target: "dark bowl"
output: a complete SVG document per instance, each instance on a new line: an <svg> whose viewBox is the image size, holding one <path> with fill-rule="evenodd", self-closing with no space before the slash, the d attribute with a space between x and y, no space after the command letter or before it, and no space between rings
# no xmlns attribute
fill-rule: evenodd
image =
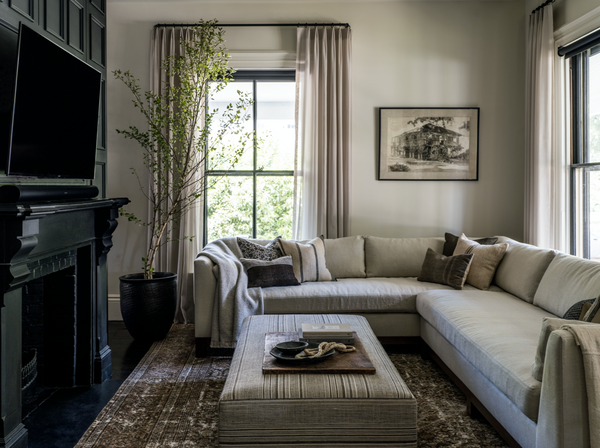
<svg viewBox="0 0 600 448"><path fill-rule="evenodd" d="M283 342L276 345L275 347L284 353L298 353L305 349L309 345L308 342L294 341L286 341L288 342Z"/></svg>

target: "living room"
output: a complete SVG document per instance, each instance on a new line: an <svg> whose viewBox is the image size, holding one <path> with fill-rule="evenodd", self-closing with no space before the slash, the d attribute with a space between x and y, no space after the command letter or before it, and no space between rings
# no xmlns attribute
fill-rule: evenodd
<svg viewBox="0 0 600 448"><path fill-rule="evenodd" d="M150 44L153 27L159 23L186 23L214 19L223 24L349 23L352 31L351 136L348 235L360 235L387 238L442 238L445 232L478 236L502 235L517 241L526 241L527 205L527 178L526 157L528 116L526 108L527 48L529 14L542 3L536 0L410 1L243 1L137 1L104 0L104 16L106 95L105 183L101 186L105 198L129 198L127 210L143 217L149 206L130 168L143 169L139 146L115 131L133 125L143 129L147 123L132 105L130 91L110 73L114 70L129 70L139 79L143 90L150 86ZM379 108L479 108L477 181L385 182L378 179L380 136ZM231 66L239 70L293 70L296 66L296 27L267 26L263 27L225 27L225 44L231 55ZM108 319L116 323L121 320L119 277L139 270L146 250L146 232L122 217L112 216L119 222L106 257L105 274ZM596 0L556 0L552 5L556 41L578 25L586 33L598 14ZM546 246L570 253L569 212L554 216L555 240L563 245ZM554 191L568 202L568 190L558 185ZM0 4L1 18L8 9L7 2ZM203 222L197 223L197 235L204 234ZM76 2L64 3L64 14Z"/></svg>

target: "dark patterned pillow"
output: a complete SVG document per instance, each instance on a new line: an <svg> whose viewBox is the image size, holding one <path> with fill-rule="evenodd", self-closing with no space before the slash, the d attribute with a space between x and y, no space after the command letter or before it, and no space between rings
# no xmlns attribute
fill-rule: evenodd
<svg viewBox="0 0 600 448"><path fill-rule="evenodd" d="M585 304L588 303L591 305L596 299L586 299L588 300L583 300L572 305L563 316L562 319L575 320L582 320L583 316L581 314ZM588 306L586 310L590 308Z"/></svg>
<svg viewBox="0 0 600 448"><path fill-rule="evenodd" d="M461 290L467 277L472 259L475 254L463 254L447 257L434 251L429 247L424 261L421 272L417 279L418 281L442 284L450 286L457 290Z"/></svg>
<svg viewBox="0 0 600 448"><path fill-rule="evenodd" d="M243 258L240 260L248 276L248 288L257 287L290 286L300 285L294 274L292 256L285 256L270 261L266 261L255 259L247 259Z"/></svg>
<svg viewBox="0 0 600 448"><path fill-rule="evenodd" d="M284 256L279 247L277 240L278 237L265 246L252 242L242 238L238 237L237 240L238 245L242 253L243 258L252 259L256 259L266 261L270 261Z"/></svg>
<svg viewBox="0 0 600 448"><path fill-rule="evenodd" d="M449 233L445 233L445 243L443 249L443 256L452 256L459 240L461 236L456 236ZM498 238L489 237L487 238L481 238L472 240L482 245L493 245L497 243Z"/></svg>

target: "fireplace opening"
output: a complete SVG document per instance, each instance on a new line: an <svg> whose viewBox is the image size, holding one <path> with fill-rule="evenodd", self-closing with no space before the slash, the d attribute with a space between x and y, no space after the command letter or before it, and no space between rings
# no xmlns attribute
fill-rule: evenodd
<svg viewBox="0 0 600 448"><path fill-rule="evenodd" d="M90 383L91 321L91 305L86 303L78 303L78 277L75 259L72 265L30 281L22 289L22 404L28 404L41 395L46 396L50 390Z"/></svg>

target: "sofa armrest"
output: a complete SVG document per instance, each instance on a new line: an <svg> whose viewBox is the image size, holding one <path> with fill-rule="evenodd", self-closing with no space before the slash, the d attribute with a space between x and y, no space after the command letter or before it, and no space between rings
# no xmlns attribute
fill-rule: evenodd
<svg viewBox="0 0 600 448"><path fill-rule="evenodd" d="M204 256L200 256L194 260L194 290L195 312L195 338L210 338L211 334L213 307L217 283L213 268L215 267L214 263L208 258Z"/></svg>
<svg viewBox="0 0 600 448"><path fill-rule="evenodd" d="M555 330L550 336L547 346L544 367L537 432L537 447L557 448L586 447L590 446L588 407L582 352L571 333L565 330Z"/></svg>

